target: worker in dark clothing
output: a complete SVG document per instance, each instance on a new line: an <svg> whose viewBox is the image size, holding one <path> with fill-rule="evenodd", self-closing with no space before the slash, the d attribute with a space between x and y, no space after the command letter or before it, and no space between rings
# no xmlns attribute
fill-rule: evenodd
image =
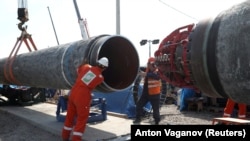
<svg viewBox="0 0 250 141"><path fill-rule="evenodd" d="M104 77L103 77L102 73L108 66L108 59L105 57L103 57L97 61L98 65L96 66L92 66L88 64L83 65L79 67L77 71L78 75L75 83L71 90L71 92L69 96L67 108L67 113L66 117L62 131L62 135L63 141L69 141L70 135L72 130L73 130L72 137L72 141L80 141L82 140L82 136L85 130L86 125L89 117L90 108L91 104L92 96L91 94L93 89L104 81ZM73 129L74 122L75 124L74 128Z"/></svg>
<svg viewBox="0 0 250 141"><path fill-rule="evenodd" d="M153 117L156 125L158 125L160 121L160 98L161 86L161 82L157 67L156 68L155 62L155 58L151 57L148 60L146 72L142 73L141 75L145 76L144 80L143 91L142 89L142 94L136 105L136 118L134 122L135 123L140 123L143 116L143 108L149 101L151 105L153 110Z"/></svg>

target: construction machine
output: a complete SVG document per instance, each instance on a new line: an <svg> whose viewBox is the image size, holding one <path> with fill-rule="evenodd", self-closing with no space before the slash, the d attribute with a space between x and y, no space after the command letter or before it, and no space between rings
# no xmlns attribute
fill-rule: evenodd
<svg viewBox="0 0 250 141"><path fill-rule="evenodd" d="M29 19L28 13L27 0L19 0L18 2L18 6L17 13L18 17L16 18L21 22L18 24L18 28L21 32L21 35L17 38L16 42L12 50L4 64L3 73L5 78L11 81L15 82L16 85L6 85L4 84L1 88L0 86L1 95L7 99L3 101L6 104L19 104L23 105L32 104L37 102L41 102L45 101L45 93L44 89L35 87L30 87L27 85L23 85L16 80L12 70L13 70L13 63L17 60L15 60L19 50L20 50L22 43L24 42L29 51L32 52L32 48L35 52L37 50L36 46L31 36L27 31L27 24L25 27L24 25Z"/></svg>
<svg viewBox="0 0 250 141"><path fill-rule="evenodd" d="M78 6L76 0L73 0L74 5L76 12L78 20L79 26L80 26L81 34L82 38L84 39L88 39L89 38L89 34L87 26L87 22L86 19L83 19L80 14Z"/></svg>
<svg viewBox="0 0 250 141"><path fill-rule="evenodd" d="M250 66L249 64L250 60L250 51L249 44L250 26L248 21L248 17L250 13L250 1L245 1L223 11L216 16L202 20L196 24L190 24L179 28L175 30L163 39L160 44L158 49L154 54L162 79L171 84L178 87L185 87L197 90L210 97L223 98L230 98L239 103L243 103L250 104L250 72L249 74Z"/></svg>

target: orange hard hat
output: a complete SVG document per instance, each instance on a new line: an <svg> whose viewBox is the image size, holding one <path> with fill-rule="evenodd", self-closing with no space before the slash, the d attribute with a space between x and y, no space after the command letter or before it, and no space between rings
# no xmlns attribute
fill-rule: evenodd
<svg viewBox="0 0 250 141"><path fill-rule="evenodd" d="M151 57L148 59L148 63L152 63L155 62L155 58L153 57Z"/></svg>

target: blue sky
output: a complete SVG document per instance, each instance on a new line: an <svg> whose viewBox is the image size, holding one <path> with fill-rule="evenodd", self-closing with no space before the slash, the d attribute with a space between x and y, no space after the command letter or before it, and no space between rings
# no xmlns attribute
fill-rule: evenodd
<svg viewBox="0 0 250 141"><path fill-rule="evenodd" d="M160 41L173 31L178 28L185 25L197 22L208 17L217 15L218 13L243 0L172 0L120 0L121 11L121 35L126 37L133 43L137 50L140 58L140 64L145 65L149 53L149 48L148 44L144 46L140 46L139 42L143 39L153 40L154 39L160 39ZM29 21L25 24L28 26L28 33L30 33L38 49L46 48L53 46L57 46L57 43L52 25L48 10L49 7L60 45L66 43L82 39L76 14L73 3L73 0L28 0ZM97 36L103 34L108 34L112 35L116 34L116 0L77 0L78 5L82 18L86 18L87 20L90 36ZM0 32L0 41L1 45L0 50L0 58L7 57L9 54L21 32L17 27L19 20L17 20L17 12L18 4L17 0L1 0L0 3ZM158 49L158 45L151 45L151 56ZM29 51L23 44L20 53Z"/></svg>

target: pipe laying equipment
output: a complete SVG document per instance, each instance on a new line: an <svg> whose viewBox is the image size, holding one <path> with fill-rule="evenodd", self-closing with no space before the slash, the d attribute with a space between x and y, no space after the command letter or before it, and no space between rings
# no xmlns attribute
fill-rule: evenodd
<svg viewBox="0 0 250 141"><path fill-rule="evenodd" d="M202 91L206 95L210 97L221 97L230 98L239 103L245 103L250 104L250 49L249 45L250 41L250 1L246 1L235 5L224 11L220 12L217 16L200 21L198 24L192 24L178 28L163 39L154 55L155 55L157 64L162 78L169 83L179 87L187 87Z"/></svg>

